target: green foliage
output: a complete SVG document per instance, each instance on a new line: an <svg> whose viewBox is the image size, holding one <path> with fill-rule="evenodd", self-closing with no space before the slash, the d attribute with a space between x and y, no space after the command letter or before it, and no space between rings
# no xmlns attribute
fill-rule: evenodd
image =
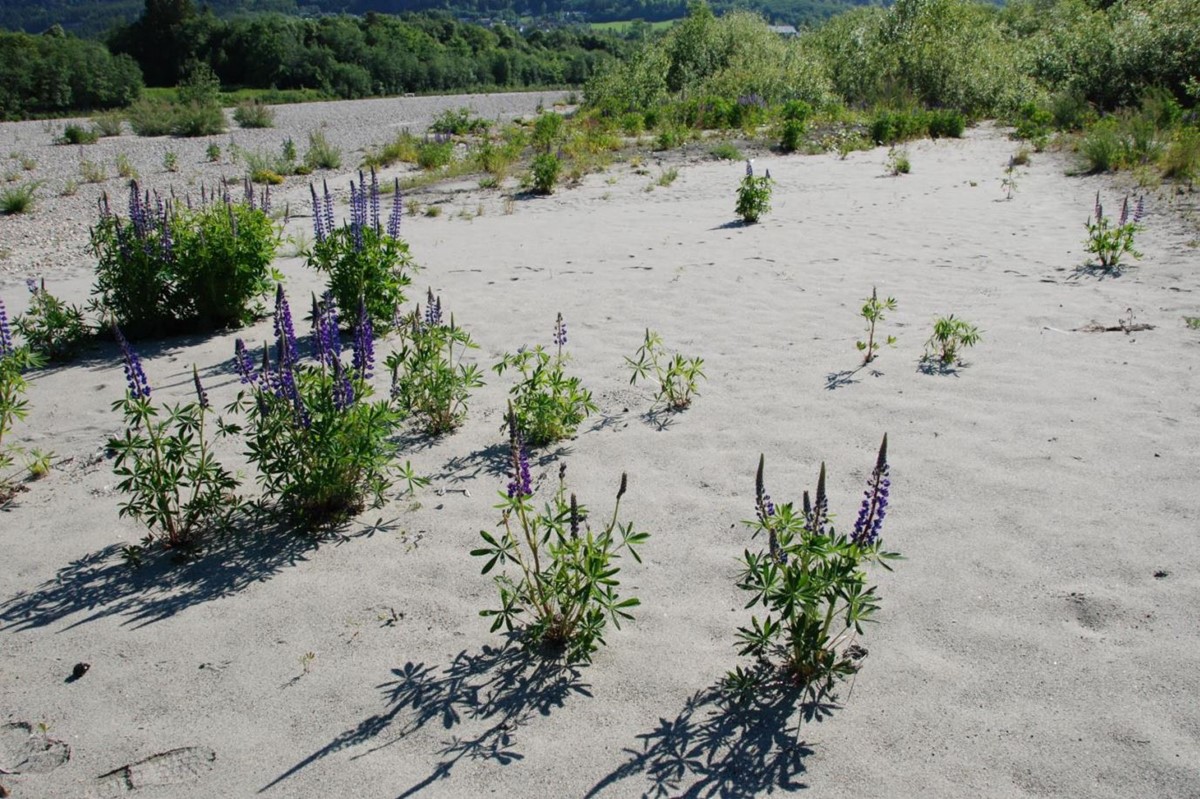
<svg viewBox="0 0 1200 799"><path fill-rule="evenodd" d="M885 320L884 312L895 310L897 304L895 299L890 297L884 300L879 299L875 288L873 287L872 296L865 301L859 315L864 319L867 325L867 341L856 341L856 348L864 353L864 365L869 364L875 357L881 345L875 339L876 324ZM886 343L893 347L896 341L895 337L889 335L886 339Z"/></svg>
<svg viewBox="0 0 1200 799"><path fill-rule="evenodd" d="M1096 256L1101 268L1116 272L1120 270L1122 258L1126 255L1141 259L1141 253L1136 250L1134 244L1135 234L1142 229L1140 222L1142 214L1143 201L1139 198L1136 209L1130 209L1128 194L1124 199L1120 216L1115 220L1105 215L1097 191L1093 213L1085 223L1088 233L1085 249Z"/></svg>
<svg viewBox="0 0 1200 799"><path fill-rule="evenodd" d="M108 179L107 171L102 163L93 162L86 159L82 159L79 164L80 174L84 181L88 183L102 183Z"/></svg>
<svg viewBox="0 0 1200 799"><path fill-rule="evenodd" d="M1184 316L1183 318L1187 327L1193 330L1200 330L1200 316Z"/></svg>
<svg viewBox="0 0 1200 799"><path fill-rule="evenodd" d="M363 167L376 169L389 166L397 162L417 163L420 140L406 129L400 132L394 140L382 146L369 149L363 160Z"/></svg>
<svg viewBox="0 0 1200 799"><path fill-rule="evenodd" d="M531 486L521 484L521 470L529 470L519 439L514 435L512 444L513 482L508 493L501 492L498 507L501 511L500 533L481 531L484 546L471 551L472 556L487 558L482 574L510 565L515 575L503 571L493 578L499 591L500 607L481 611L481 616L493 618L491 631L520 629L524 644L563 653L568 662L589 662L593 653L605 642L603 635L609 620L619 629L621 620L633 619L630 610L641 603L636 597L621 598L618 560L623 550L640 563L636 548L649 540L649 533L635 531L632 522L620 522L619 506L628 484L623 473L611 518L595 532L588 522L589 513L566 488L564 464L560 469L557 488L551 500L540 511L534 506Z"/></svg>
<svg viewBox="0 0 1200 799"><path fill-rule="evenodd" d="M510 391L512 408L511 417L524 440L531 446L540 446L571 437L585 418L598 409L592 400L591 392L583 388L581 380L575 376L568 377L565 373L565 359L561 343L554 354L539 345L533 348L523 348L514 354L506 353L492 369L500 376L509 368L520 374L521 379Z"/></svg>
<svg viewBox="0 0 1200 799"><path fill-rule="evenodd" d="M563 165L557 155L550 153L542 153L534 157L531 167L530 184L534 192L539 194L548 195L553 193Z"/></svg>
<svg viewBox="0 0 1200 799"><path fill-rule="evenodd" d="M249 324L266 313L263 301L271 290L276 276L271 267L280 236L265 210L246 203L217 203L206 207L178 212L171 225L175 235L173 272L178 288L189 303L189 312L202 330Z"/></svg>
<svg viewBox="0 0 1200 799"><path fill-rule="evenodd" d="M755 665L746 671L740 667L726 677L726 686L737 698L748 699L777 677L781 666L784 683L800 687L809 701L818 703L831 698L838 683L857 674L866 651L855 643L880 607L875 587L867 583L866 567L875 564L889 570L888 562L901 556L882 550L878 533L886 509L889 487L885 435L857 524L851 534L839 533L832 526L825 489L825 466L821 466L814 502L805 491L802 510L790 503L774 504L764 489L764 459L760 457L756 480L756 519L744 523L756 534L767 538L767 551L745 551L738 587L751 595L747 607L762 606L764 617L753 616L749 626L738 628L740 654L755 658Z"/></svg>
<svg viewBox="0 0 1200 799"><path fill-rule="evenodd" d="M897 176L910 173L911 165L907 150L893 146L889 148L887 164L888 173L892 176Z"/></svg>
<svg viewBox="0 0 1200 799"><path fill-rule="evenodd" d="M218 134L224 132L226 128L226 120L223 109L219 105L191 103L175 107L172 117L171 133L183 137L200 137Z"/></svg>
<svg viewBox="0 0 1200 799"><path fill-rule="evenodd" d="M1193 127L1182 127L1175 130L1170 141L1165 150L1162 161L1162 173L1165 178L1191 182L1200 177L1200 129Z"/></svg>
<svg viewBox="0 0 1200 799"><path fill-rule="evenodd" d="M174 131L176 122L176 109L174 105L166 102L144 98L131 105L127 118L134 133L139 136L148 137L169 135Z"/></svg>
<svg viewBox="0 0 1200 799"><path fill-rule="evenodd" d="M423 141L417 147L416 162L422 169L431 170L439 169L450 164L453 158L454 148L453 142L447 138L445 139L436 138Z"/></svg>
<svg viewBox="0 0 1200 799"><path fill-rule="evenodd" d="M123 117L118 112L110 112L97 115L93 119L93 129L102 137L113 137L120 136L122 132Z"/></svg>
<svg viewBox="0 0 1200 799"><path fill-rule="evenodd" d="M804 121L793 119L786 119L781 122L780 142L779 146L782 151L786 153L790 153L800 149L803 143L805 130L807 126Z"/></svg>
<svg viewBox="0 0 1200 799"><path fill-rule="evenodd" d="M452 315L448 324L442 322L440 299L436 299L430 290L426 314L422 317L419 307L400 328L401 348L389 355L386 364L391 373L392 396L402 410L418 421L427 434L435 436L454 431L465 418L470 391L484 385L476 364L463 364L462 359L467 350L478 348L466 331L456 325Z"/></svg>
<svg viewBox="0 0 1200 799"><path fill-rule="evenodd" d="M934 139L943 138L961 138L966 126L966 120L962 113L953 109L933 109L926 112L925 117L926 130L930 138Z"/></svg>
<svg viewBox="0 0 1200 799"><path fill-rule="evenodd" d="M173 150L169 149L164 151L162 164L165 171L173 173L178 171L179 167L178 162L178 154Z"/></svg>
<svg viewBox="0 0 1200 799"><path fill-rule="evenodd" d="M475 116L470 108L462 107L456 109L447 109L439 114L430 125L430 132L455 135L482 134L489 130L491 124L486 120Z"/></svg>
<svg viewBox="0 0 1200 799"><path fill-rule="evenodd" d="M13 187L0 190L0 214L7 215L14 215L27 213L32 209L35 203L36 193L41 181L32 181L17 187Z"/></svg>
<svg viewBox="0 0 1200 799"><path fill-rule="evenodd" d="M135 180L138 178L138 173L128 155L124 153L118 153L116 159L116 169L119 176L126 179Z"/></svg>
<svg viewBox="0 0 1200 799"><path fill-rule="evenodd" d="M101 309L131 337L155 336L181 330L204 330L249 322L261 312L260 299L269 288L269 266L279 239L265 212L246 203L219 202L189 212L165 205L161 213L151 207L152 199L148 194L132 203L135 219L123 219L105 208L91 235L91 247L98 260L94 290ZM138 186L133 182L130 193L138 195Z"/></svg>
<svg viewBox="0 0 1200 799"><path fill-rule="evenodd" d="M212 451L214 438L237 434L241 428L226 423L210 408L193 367L194 376L200 395L196 401L157 408L148 396L136 396L128 389L125 398L114 403L113 409L122 412L125 426L122 435L109 440L109 449L115 453L113 471L120 479L116 489L128 498L120 506L120 516L129 516L145 524L149 531L148 543L156 538L167 548L194 548L205 534L226 531L242 504L235 493L239 487L239 480L217 461ZM205 428L209 415L215 416L216 436L211 436Z"/></svg>
<svg viewBox="0 0 1200 799"><path fill-rule="evenodd" d="M233 113L234 120L243 128L269 128L274 126L275 120L275 110L270 106L258 100L247 100L238 104Z"/></svg>
<svg viewBox="0 0 1200 799"><path fill-rule="evenodd" d="M209 144L206 149L205 156L207 161L211 163L219 163L221 159L221 147L214 142Z"/></svg>
<svg viewBox="0 0 1200 799"><path fill-rule="evenodd" d="M100 42L80 39L73 36L31 35L0 30L0 119L20 118L31 115L64 115L75 109L102 109L127 105L138 97L142 89L142 75L136 63L127 56L113 56Z"/></svg>
<svg viewBox="0 0 1200 799"><path fill-rule="evenodd" d="M330 143L322 131L317 130L309 132L308 139L308 148L304 157L304 163L310 170L321 169L339 169L342 164L342 153L340 149Z"/></svg>
<svg viewBox="0 0 1200 799"><path fill-rule="evenodd" d="M546 112L539 115L534 122L531 143L534 148L544 153L549 153L559 142L562 136L565 125L563 117L555 112Z"/></svg>
<svg viewBox="0 0 1200 799"><path fill-rule="evenodd" d="M411 282L411 272L417 270L405 241L376 230L373 226L364 226L357 235L351 224L347 222L315 243L307 261L309 267L328 274L328 287L339 307L358 307L361 300L365 303L373 325L378 331L386 330L392 323L394 310L405 303L405 289Z"/></svg>
<svg viewBox="0 0 1200 799"><path fill-rule="evenodd" d="M55 142L59 144L70 145L75 145L92 144L98 141L100 137L100 132L96 129L92 129L86 128L78 124L72 123L65 126L60 137Z"/></svg>
<svg viewBox="0 0 1200 799"><path fill-rule="evenodd" d="M29 281L31 296L29 309L15 320L15 327L25 340L29 348L48 361L55 362L65 362L73 359L83 345L92 339L94 332L85 320L83 309L76 305L66 303L46 290L44 278L39 284Z"/></svg>
<svg viewBox="0 0 1200 799"><path fill-rule="evenodd" d="M316 529L344 521L368 505L379 506L397 477L407 482L409 490L426 482L413 474L410 464L400 468L396 462L397 448L393 438L403 417L386 399L374 400L368 364L362 361L356 348L355 366L344 366L336 339L337 320L330 297L315 307L318 344L315 363L301 363L284 298L279 292L276 310L276 364L268 368L265 353L263 370L256 372L243 351L237 353L240 368L251 388L240 394L234 407L248 414L247 457L256 468L265 499L301 529Z"/></svg>
<svg viewBox="0 0 1200 799"><path fill-rule="evenodd" d="M720 160L742 160L744 157L740 149L731 142L723 141L714 145L710 148L709 153L713 158Z"/></svg>
<svg viewBox="0 0 1200 799"><path fill-rule="evenodd" d="M953 364L961 364L961 350L975 345L982 339L977 327L952 315L935 318L932 335L926 343L922 360L926 362L936 361L941 367L947 367Z"/></svg>
<svg viewBox="0 0 1200 799"><path fill-rule="evenodd" d="M0 301L0 507L7 502L15 492L10 471L18 455L25 454L23 449L5 441L17 421L22 421L27 417L29 406L24 396L29 384L22 374L27 370L41 367L45 362L43 357L26 346L16 348L12 345L4 305Z"/></svg>
<svg viewBox="0 0 1200 799"><path fill-rule="evenodd" d="M753 174L751 161L747 161L746 173L739 186L735 211L745 224L753 224L758 222L762 216L770 211L770 200L772 192L773 182L768 174L757 178Z"/></svg>
<svg viewBox="0 0 1200 799"><path fill-rule="evenodd" d="M647 328L643 344L636 353L636 360L630 357L625 359L633 372L630 383L634 385L639 378L645 379L652 374L658 385L655 402L663 401L669 411L678 411L689 407L694 396L698 396L697 381L705 378L702 358L684 358L679 352L668 358L660 336Z"/></svg>

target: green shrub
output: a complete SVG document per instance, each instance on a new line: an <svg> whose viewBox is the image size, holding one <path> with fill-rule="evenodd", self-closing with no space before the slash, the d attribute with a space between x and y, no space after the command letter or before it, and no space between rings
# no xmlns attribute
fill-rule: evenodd
<svg viewBox="0 0 1200 799"><path fill-rule="evenodd" d="M545 195L552 194L557 183L562 165L560 160L554 153L541 153L534 158L531 168L531 184L534 192Z"/></svg>
<svg viewBox="0 0 1200 799"><path fill-rule="evenodd" d="M709 153L712 157L721 160L742 160L744 156L738 147L731 142L727 141L722 141L710 148Z"/></svg>
<svg viewBox="0 0 1200 799"><path fill-rule="evenodd" d="M304 164L312 170L319 169L337 169L341 167L342 161L342 151L330 143L322 131L317 130L309 132L308 139L308 148L304 157Z"/></svg>
<svg viewBox="0 0 1200 799"><path fill-rule="evenodd" d="M784 152L789 153L794 152L800 148L804 140L804 134L806 130L806 123L800 120L792 119L785 119L782 123L780 138L780 149Z"/></svg>
<svg viewBox="0 0 1200 799"><path fill-rule="evenodd" d="M918 110L884 110L877 113L870 123L869 130L870 138L878 145L890 145L922 137L927 131L927 123L925 114Z"/></svg>
<svg viewBox="0 0 1200 799"><path fill-rule="evenodd" d="M459 135L486 133L490 127L490 121L474 116L470 108L463 107L456 109L448 109L440 113L431 124L429 130L435 133Z"/></svg>
<svg viewBox="0 0 1200 799"><path fill-rule="evenodd" d="M1078 150L1083 159L1087 171L1091 173L1114 171L1122 166L1126 151L1125 143L1120 131L1118 121L1110 117L1099 120L1086 130L1079 142Z"/></svg>
<svg viewBox="0 0 1200 799"><path fill-rule="evenodd" d="M111 112L98 115L93 118L94 130L102 137L115 137L121 135L123 122L122 117L117 113Z"/></svg>
<svg viewBox="0 0 1200 799"><path fill-rule="evenodd" d="M168 135L172 133L175 127L176 107L170 103L143 98L130 107L127 118L134 133L139 136L147 137Z"/></svg>
<svg viewBox="0 0 1200 799"><path fill-rule="evenodd" d="M442 138L442 134L438 134L433 139L429 139L423 142L418 146L416 159L417 163L422 169L429 170L439 169L448 165L452 161L454 147L453 142L447 138Z"/></svg>
<svg viewBox="0 0 1200 799"><path fill-rule="evenodd" d="M1200 129L1193 127L1184 127L1176 130L1167 146L1161 162L1163 177L1185 181L1193 181L1200 177Z"/></svg>
<svg viewBox="0 0 1200 799"><path fill-rule="evenodd" d="M10 215L25 214L34 207L36 191L41 183L36 181L23 184L18 187L8 188L0 192L0 214Z"/></svg>
<svg viewBox="0 0 1200 799"><path fill-rule="evenodd" d="M396 162L417 163L421 141L408 130L400 132L393 141L381 147L371 148L364 158L362 166L366 168L380 168L390 166Z"/></svg>
<svg viewBox="0 0 1200 799"><path fill-rule="evenodd" d="M175 135L185 137L199 137L213 135L224 132L226 128L226 118L223 109L217 104L190 103L177 106L174 111L171 132Z"/></svg>
<svg viewBox="0 0 1200 799"><path fill-rule="evenodd" d="M747 160L745 176L739 186L735 211L745 224L753 224L758 222L762 216L770 211L770 200L772 192L773 182L768 173L760 177L756 177L753 173L752 163Z"/></svg>
<svg viewBox="0 0 1200 799"><path fill-rule="evenodd" d="M274 126L275 120L275 109L257 100L249 100L238 104L233 113L234 120L243 128L269 128Z"/></svg>
<svg viewBox="0 0 1200 799"><path fill-rule="evenodd" d="M67 145L75 145L92 144L99 140L100 134L98 130L94 129L89 129L77 124L72 123L65 126L61 135L57 140L57 143Z"/></svg>
<svg viewBox="0 0 1200 799"><path fill-rule="evenodd" d="M537 149L543 152L549 152L558 142L562 135L564 124L563 117L556 113L548 112L538 116L534 123L532 138L532 145Z"/></svg>
<svg viewBox="0 0 1200 799"><path fill-rule="evenodd" d="M44 278L39 284L30 278L27 283L31 296L29 310L15 319L15 326L31 349L50 361L66 362L72 359L93 334L93 329L85 322L83 309L76 305L66 303L46 290Z"/></svg>
<svg viewBox="0 0 1200 799"><path fill-rule="evenodd" d="M934 109L925 113L926 129L930 138L961 138L966 126L965 116L960 112L952 109Z"/></svg>

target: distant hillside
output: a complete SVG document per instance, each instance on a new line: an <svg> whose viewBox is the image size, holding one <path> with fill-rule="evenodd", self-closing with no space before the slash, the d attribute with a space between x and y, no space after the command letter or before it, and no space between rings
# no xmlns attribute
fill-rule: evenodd
<svg viewBox="0 0 1200 799"><path fill-rule="evenodd" d="M221 17L250 13L275 12L308 16L336 13L366 14L371 11L394 14L435 9L448 11L461 18L477 20L493 18L511 21L534 18L547 21L582 22L641 19L652 21L680 18L687 14L687 0L209 0L195 5L207 7ZM102 34L117 24L132 22L140 16L145 6L144 0L3 0L0 4L0 29L38 33L56 24L71 32L84 36ZM852 6L870 4L868 0L717 0L711 4L717 13L729 8L747 8L760 12L772 22L798 25L822 20ZM169 3L174 0L153 0Z"/></svg>

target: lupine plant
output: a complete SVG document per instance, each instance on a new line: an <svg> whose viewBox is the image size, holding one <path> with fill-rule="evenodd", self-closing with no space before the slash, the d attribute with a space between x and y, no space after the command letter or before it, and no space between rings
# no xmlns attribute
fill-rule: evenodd
<svg viewBox="0 0 1200 799"><path fill-rule="evenodd" d="M91 246L98 259L94 291L103 312L129 336L161 335L180 329L205 329L247 323L264 310L260 300L269 293L273 274L270 267L279 238L269 217L270 197L265 193L259 202L248 185L246 201L234 203L227 186L208 194L202 187L199 207L192 207L189 197L181 208L178 202L140 191L135 181L130 183L129 218L124 220L112 211L106 194L100 201L100 220L92 230Z"/></svg>
<svg viewBox="0 0 1200 799"><path fill-rule="evenodd" d="M738 667L726 677L727 688L745 699L776 679L802 690L809 701L817 702L832 697L837 682L856 674L867 651L855 642L879 607L875 587L867 584L866 566L876 563L890 571L889 562L900 555L882 550L880 531L889 506L890 483L885 434L853 530L848 534L835 531L825 490L825 467L822 463L814 500L805 492L800 510L791 503L776 505L765 489L765 459L760 457L755 486L756 518L744 523L766 539L766 551L744 550L744 567L737 586L752 595L746 607L763 606L764 617L753 616L748 627L738 628L740 654L756 659L751 668Z"/></svg>
<svg viewBox="0 0 1200 799"><path fill-rule="evenodd" d="M631 522L620 522L619 506L627 488L627 476L622 474L611 518L595 532L588 522L589 513L566 488L565 463L559 467L557 489L539 511L533 501L534 490L524 441L511 406L508 414L511 478L496 507L501 511L500 532L480 531L485 545L470 553L487 559L482 571L486 575L499 565L502 571L494 577L500 596L500 608L481 610L481 616L493 618L491 631L520 629L525 645L546 647L552 652L562 652L568 662L587 662L604 641L603 634L610 619L619 630L621 619L633 619L629 611L641 603L636 597L622 598L619 594L619 557L623 550L640 563L636 548L649 539L649 533L635 531ZM513 574L502 569L511 565Z"/></svg>
<svg viewBox="0 0 1200 799"><path fill-rule="evenodd" d="M315 363L302 364L290 307L281 285L276 293L274 364L266 346L259 366L240 338L235 345L235 364L245 387L232 407L248 412L248 458L257 468L264 495L297 525L310 529L341 521L363 509L369 502L378 507L396 475L407 481L410 490L423 482L407 463L400 469L396 463L396 446L391 438L403 416L386 400L372 400L371 378L374 368L374 341L370 317L362 305L354 335L352 364L344 365L336 302L329 292L319 301L314 298L312 344Z"/></svg>
<svg viewBox="0 0 1200 799"><path fill-rule="evenodd" d="M923 360L927 362L935 361L943 367L956 363L961 363L960 357L962 349L973 346L980 341L981 337L977 327L952 315L935 318L932 335L926 343Z"/></svg>
<svg viewBox="0 0 1200 799"><path fill-rule="evenodd" d="M314 186L310 185L313 207L314 232L316 240L307 265L329 275L328 288L339 308L357 308L364 301L375 330L383 331L391 325L395 308L405 303L404 289L411 283L410 273L417 268L409 254L408 244L400 238L400 226L403 208L398 179L395 184L391 211L385 228L381 222L379 185L372 169L369 186L360 170L358 184L351 182L350 218L340 226L335 226L332 195L325 183L323 195L319 197Z"/></svg>
<svg viewBox="0 0 1200 799"><path fill-rule="evenodd" d="M1142 229L1140 223L1144 213L1144 198L1139 196L1136 206L1131 211L1128 194L1123 201L1120 215L1116 222L1106 216L1097 191L1092 217L1085 222L1088 233L1087 251L1095 255L1099 261L1099 265L1106 270L1119 271L1122 258L1126 255L1141 259L1141 253L1135 249L1134 241L1135 233Z"/></svg>
<svg viewBox="0 0 1200 799"><path fill-rule="evenodd" d="M762 216L770 211L770 201L773 183L768 169L762 177L755 177L753 169L753 164L752 160L747 160L745 174L739 187L735 211L745 224L753 224L758 222Z"/></svg>
<svg viewBox="0 0 1200 799"><path fill-rule="evenodd" d="M25 419L28 413L28 401L23 397L28 385L23 375L24 370L41 366L44 362L43 358L26 346L18 347L14 344L5 306L0 300L0 505L8 501L16 489L12 485L10 470L16 458L23 450L11 444L5 444L5 439L11 431L16 421Z"/></svg>
<svg viewBox="0 0 1200 799"><path fill-rule="evenodd" d="M514 419L525 442L532 446L540 446L572 436L585 418L598 409L591 399L591 392L583 388L581 380L575 376L567 377L564 368L566 360L563 349L567 341L567 327L560 312L556 320L553 340L556 349L553 353L538 345L532 349L522 348L516 354L505 353L501 361L492 367L499 376L509 367L520 373L521 381L511 389Z"/></svg>
<svg viewBox="0 0 1200 799"><path fill-rule="evenodd" d="M144 545L158 540L167 548L194 548L206 533L226 530L242 504L236 494L240 481L217 461L212 451L213 439L240 433L238 426L225 423L214 411L198 373L193 366L194 401L158 407L151 400L152 389L137 354L117 326L112 330L121 347L127 384L126 395L112 406L124 416L125 431L108 443L115 455L113 471L121 479L116 488L129 498L120 507L120 515L133 517L150 529ZM211 415L216 429L211 436L206 422Z"/></svg>
<svg viewBox="0 0 1200 799"><path fill-rule="evenodd" d="M872 295L865 302L859 314L867 322L867 341L856 341L857 349L864 353L863 365L865 365L873 361L881 344L875 340L876 324L884 319L884 312L894 310L897 304L895 299L890 297L884 300L878 298L876 290L873 286ZM890 346L894 346L896 341L894 336L889 335L885 341Z"/></svg>
<svg viewBox="0 0 1200 799"><path fill-rule="evenodd" d="M15 326L30 347L50 361L67 361L73 358L79 350L92 336L94 332L85 320L83 309L76 305L69 304L50 293L46 288L44 278L39 282L31 278L25 281L31 295L29 311L15 319Z"/></svg>
<svg viewBox="0 0 1200 799"><path fill-rule="evenodd" d="M652 373L658 384L658 390L654 398L655 403L662 401L670 411L682 410L690 406L693 397L697 395L697 381L705 378L702 358L685 358L679 353L668 359L660 335L647 328L643 344L636 354L636 360L626 357L626 361L633 371L630 383L634 385L639 378L646 378Z"/></svg>
<svg viewBox="0 0 1200 799"><path fill-rule="evenodd" d="M478 347L467 332L456 325L452 314L447 324L443 319L441 301L430 289L423 315L419 306L399 328L402 348L388 356L386 364L391 373L393 399L431 435L438 435L455 430L466 416L469 391L484 385L477 365L461 362L466 351Z"/></svg>

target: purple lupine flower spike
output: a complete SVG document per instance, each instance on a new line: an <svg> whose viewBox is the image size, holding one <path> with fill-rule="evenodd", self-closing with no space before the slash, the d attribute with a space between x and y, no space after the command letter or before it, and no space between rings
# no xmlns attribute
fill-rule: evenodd
<svg viewBox="0 0 1200 799"><path fill-rule="evenodd" d="M355 330L353 361L354 369L361 380L368 380L373 376L374 360L374 342L372 323L364 301L360 301L360 308L358 324Z"/></svg>
<svg viewBox="0 0 1200 799"><path fill-rule="evenodd" d="M333 233L334 225L333 197L329 190L327 181L323 181L324 193L324 223L327 233Z"/></svg>
<svg viewBox="0 0 1200 799"><path fill-rule="evenodd" d="M277 340L277 359L281 361L288 360L293 360L297 351L297 344L291 312L282 284L277 284L274 329Z"/></svg>
<svg viewBox="0 0 1200 799"><path fill-rule="evenodd" d="M323 242L325 237L325 231L323 221L321 205L316 192L314 184L310 184L310 190L313 208L313 218L314 234L317 242Z"/></svg>
<svg viewBox="0 0 1200 799"><path fill-rule="evenodd" d="M760 461L756 475L755 495L756 499L756 510L760 522L766 525L768 519L775 515L775 507L770 497L766 492L764 475L765 465L765 456L760 455Z"/></svg>
<svg viewBox="0 0 1200 799"><path fill-rule="evenodd" d="M243 339L237 338L235 342L235 366L239 374L241 383L249 385L253 387L257 386L259 376L256 372L253 359L249 352Z"/></svg>
<svg viewBox="0 0 1200 799"><path fill-rule="evenodd" d="M199 377L197 368L193 364L193 381L199 405L201 409L206 409L210 407L208 393L203 386Z"/></svg>
<svg viewBox="0 0 1200 799"><path fill-rule="evenodd" d="M1133 217L1134 224L1139 224L1144 215L1144 195L1139 195Z"/></svg>
<svg viewBox="0 0 1200 799"><path fill-rule="evenodd" d="M890 489L889 468L886 458L887 438L885 433L880 449L875 469L868 482L868 487L864 494L864 499L851 538L852 542L860 546L873 546L878 540L881 527L888 506Z"/></svg>
<svg viewBox="0 0 1200 799"><path fill-rule="evenodd" d="M1095 197L1094 212L1095 219L1098 223L1103 216L1103 208L1100 199L1100 194L1098 190Z"/></svg>
<svg viewBox="0 0 1200 799"><path fill-rule="evenodd" d="M11 332L5 306L2 300L0 300L0 360L12 354L14 351Z"/></svg>
<svg viewBox="0 0 1200 799"><path fill-rule="evenodd" d="M1123 200L1119 223L1120 226L1124 226L1127 222L1129 218L1129 199L1127 194Z"/></svg>
<svg viewBox="0 0 1200 799"><path fill-rule="evenodd" d="M576 496L573 492L570 496L570 506L569 527L572 538L578 538L580 525L580 518Z"/></svg>
<svg viewBox="0 0 1200 799"><path fill-rule="evenodd" d="M432 328L442 325L442 318L440 298L435 297L430 287L427 293L427 304L424 318L426 327Z"/></svg>
<svg viewBox="0 0 1200 799"><path fill-rule="evenodd" d="M136 399L149 399L151 392L151 388L149 384L139 358L116 324L112 328L121 348L124 362L124 369L131 398Z"/></svg>
<svg viewBox="0 0 1200 799"><path fill-rule="evenodd" d="M381 224L381 216L379 187L375 168L371 167L371 191L370 195L371 217L371 225L377 235L382 231Z"/></svg>
<svg viewBox="0 0 1200 799"><path fill-rule="evenodd" d="M26 284L28 291L32 294L36 296L39 289L38 285L38 281L34 278L26 278ZM44 278L43 283L44 285Z"/></svg>
<svg viewBox="0 0 1200 799"><path fill-rule="evenodd" d="M340 359L334 359L333 364L334 381L333 386L333 399L335 408L341 412L353 404L355 397L353 385L343 369Z"/></svg>
<svg viewBox="0 0 1200 799"><path fill-rule="evenodd" d="M567 343L567 328L563 319L561 312L558 312L556 320L553 341L558 348L560 355L562 347Z"/></svg>
<svg viewBox="0 0 1200 799"><path fill-rule="evenodd" d="M746 164L746 173L745 171L747 177L753 177L753 159L747 159Z"/></svg>
<svg viewBox="0 0 1200 799"><path fill-rule="evenodd" d="M510 440L510 464L512 468L511 479L507 487L507 494L510 498L518 496L530 496L532 492L531 477L527 451L524 442L523 437L517 425L515 413L510 403L508 417Z"/></svg>
<svg viewBox="0 0 1200 799"><path fill-rule="evenodd" d="M395 240L399 238L402 213L402 201L400 187L398 178L394 178L393 200L391 212L390 211L387 227L387 235Z"/></svg>

